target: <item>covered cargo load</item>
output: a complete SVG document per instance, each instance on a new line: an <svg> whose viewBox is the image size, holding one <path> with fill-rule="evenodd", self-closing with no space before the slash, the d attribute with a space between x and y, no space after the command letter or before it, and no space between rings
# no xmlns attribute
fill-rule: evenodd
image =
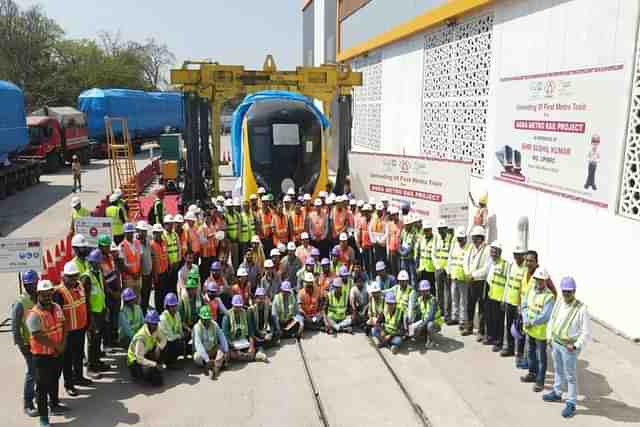
<svg viewBox="0 0 640 427"><path fill-rule="evenodd" d="M86 115L87 119L90 138L100 141L106 141L104 117L127 117L130 139L151 138L159 136L167 127L179 130L183 130L183 107L182 94L175 92L147 92L135 90L117 89L91 89L82 93L78 99L78 108ZM114 131L117 135L121 134L121 128L119 123L114 123Z"/></svg>
<svg viewBox="0 0 640 427"><path fill-rule="evenodd" d="M28 135L25 112L24 101L24 96L22 90L10 82L0 81L0 162L5 162L10 154L21 150L28 142Z"/></svg>

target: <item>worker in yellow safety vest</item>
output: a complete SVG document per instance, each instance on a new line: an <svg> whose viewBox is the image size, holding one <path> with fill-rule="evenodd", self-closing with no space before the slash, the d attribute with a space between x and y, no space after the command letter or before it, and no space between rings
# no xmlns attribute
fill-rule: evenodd
<svg viewBox="0 0 640 427"><path fill-rule="evenodd" d="M127 216L120 202L120 197L117 193L113 193L109 198L110 203L105 212L106 217L111 218L112 222L112 233L114 242L118 245L124 240L124 225L127 221Z"/></svg>
<svg viewBox="0 0 640 427"><path fill-rule="evenodd" d="M529 341L528 361L529 365L529 371L527 375L521 377L521 381L527 383L534 383L533 390L537 392L543 391L547 367L547 325L549 321L555 301L555 296L548 288L546 282L549 278L548 272L543 267L538 267L533 275L536 285L529 289L522 308L522 314L524 325L524 330L527 334Z"/></svg>
<svg viewBox="0 0 640 427"><path fill-rule="evenodd" d="M134 380L140 380L155 386L161 386L163 383L163 373L165 366L161 361L162 350L166 347L166 337L161 333L159 328L160 318L158 314L155 310L149 310L144 319L145 323L134 335L129 345L127 355L127 365Z"/></svg>
<svg viewBox="0 0 640 427"><path fill-rule="evenodd" d="M449 254L452 241L452 235L447 231L449 230L445 220L441 219L438 223L437 234L435 237L432 249L432 257L435 268L435 295L441 312L444 317L446 322L449 323L451 318L451 295L450 278L447 272L447 267Z"/></svg>
<svg viewBox="0 0 640 427"><path fill-rule="evenodd" d="M451 318L447 325L458 325L461 332L467 322L468 286L465 280L464 267L465 254L468 248L467 237L464 227L460 227L455 231L456 242L452 243L447 265L447 272L451 281L451 295L452 297Z"/></svg>
<svg viewBox="0 0 640 427"><path fill-rule="evenodd" d="M90 213L87 208L82 207L81 201L78 196L73 196L71 202L72 211L71 216L70 235L73 235L75 232L75 221L79 218L86 217L90 217Z"/></svg>
<svg viewBox="0 0 640 427"><path fill-rule="evenodd" d="M72 261L76 266L82 275L88 269L89 265L86 259L90 251L88 244L85 238L82 234L76 234L72 239L71 244L74 255L75 255Z"/></svg>
<svg viewBox="0 0 640 427"><path fill-rule="evenodd" d="M485 309L487 321L487 339L484 344L493 346L491 351L498 352L502 350L503 344L505 313L502 309L501 305L503 300L507 279L509 264L502 256L502 246L499 241L495 241L490 244L491 267L487 276L488 296L485 305Z"/></svg>
<svg viewBox="0 0 640 427"><path fill-rule="evenodd" d="M240 220L240 215L237 209L239 206L239 199L236 207L236 203L231 199L226 199L224 204L225 206L225 211L224 216L226 227L225 231L227 239L229 243L232 264L235 270L240 265L239 248Z"/></svg>
<svg viewBox="0 0 640 427"><path fill-rule="evenodd" d="M432 342L434 335L441 331L442 327L445 323L436 300L431 293L431 285L427 280L423 280L418 283L417 291L412 292L411 310L412 314L408 328L408 336L416 338L424 336L425 340L425 345L429 345Z"/></svg>
<svg viewBox="0 0 640 427"><path fill-rule="evenodd" d="M341 332L352 333L352 317L347 315L348 303L348 291L343 290L343 282L341 278L338 277L333 279L332 286L332 290L327 293L327 301L325 315L325 331L329 334Z"/></svg>
<svg viewBox="0 0 640 427"><path fill-rule="evenodd" d="M525 340L521 339L517 340L517 352L516 349L516 340L511 331L512 327L518 318L521 301L521 293L522 279L526 271L526 267L524 261L524 256L527 251L521 246L517 246L513 253L513 262L510 263L503 300L503 309L506 314L507 348L501 352L501 357L509 357L515 354L517 365L521 364L523 356Z"/></svg>
<svg viewBox="0 0 640 427"><path fill-rule="evenodd" d="M489 250L485 240L485 230L480 226L474 226L471 231L472 244L468 248L465 258L464 266L465 280L469 287L469 302L467 306L467 324L461 335L470 335L473 331L474 319L477 307L479 322L477 342L484 342L486 325L485 316L485 302L488 289L486 285L486 279L490 264Z"/></svg>
<svg viewBox="0 0 640 427"><path fill-rule="evenodd" d="M418 280L427 280L431 283L435 283L435 266L432 255L435 241L432 224L427 220L422 220L422 233L417 239L416 253L417 277Z"/></svg>
<svg viewBox="0 0 640 427"><path fill-rule="evenodd" d="M251 244L251 238L256 234L256 220L249 206L249 202L245 200L242 203L242 209L240 213L240 221L239 244L239 257L243 260L245 255Z"/></svg>
<svg viewBox="0 0 640 427"><path fill-rule="evenodd" d="M92 250L87 259L90 266L88 270L79 277L84 285L88 296L88 305L87 303L89 317L88 334L89 339L88 352L88 357L89 371L97 377L100 371L108 369L110 366L100 360L100 356L104 335L107 311L106 304L106 298L103 275L100 265L104 259L102 253L99 248Z"/></svg>

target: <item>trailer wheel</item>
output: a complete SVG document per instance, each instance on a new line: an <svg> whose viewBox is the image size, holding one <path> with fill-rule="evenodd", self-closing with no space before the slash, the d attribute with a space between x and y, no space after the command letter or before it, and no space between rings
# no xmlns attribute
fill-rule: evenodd
<svg viewBox="0 0 640 427"><path fill-rule="evenodd" d="M61 167L61 160L59 154L56 152L52 152L47 155L45 163L45 171L48 173L54 173L58 171Z"/></svg>
<svg viewBox="0 0 640 427"><path fill-rule="evenodd" d="M4 200L7 196L6 177L0 177L0 200Z"/></svg>
<svg viewBox="0 0 640 427"><path fill-rule="evenodd" d="M80 163L83 165L89 165L90 163L91 156L88 148L83 148L79 153Z"/></svg>

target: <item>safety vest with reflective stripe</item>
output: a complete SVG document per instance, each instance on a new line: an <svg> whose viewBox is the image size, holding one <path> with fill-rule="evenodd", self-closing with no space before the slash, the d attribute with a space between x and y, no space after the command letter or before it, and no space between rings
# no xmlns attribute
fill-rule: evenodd
<svg viewBox="0 0 640 427"><path fill-rule="evenodd" d="M327 314L329 318L335 321L340 322L346 318L347 304L348 299L347 292L342 290L340 298L336 297L336 291L334 290L329 293L328 297L328 301Z"/></svg>
<svg viewBox="0 0 640 427"><path fill-rule="evenodd" d="M466 244L462 247L456 243L451 252L450 257L450 269L449 273L452 280L460 281L464 281L464 260L466 251L470 244Z"/></svg>
<svg viewBox="0 0 640 427"><path fill-rule="evenodd" d="M177 264L180 258L179 255L178 236L175 231L169 232L165 231L163 234L163 239L166 244L166 249L168 260L170 264Z"/></svg>
<svg viewBox="0 0 640 427"><path fill-rule="evenodd" d="M41 334L48 338L54 344L61 344L64 338L64 327L65 317L63 311L58 304L52 302L51 307L52 312L41 308L38 304L31 309L30 315L39 317L40 329ZM34 336L30 336L30 347L32 355L55 355L55 348L46 346L37 341Z"/></svg>
<svg viewBox="0 0 640 427"><path fill-rule="evenodd" d="M260 323L259 308L258 304L254 304L249 308L254 318L256 331L260 332L264 332L268 333L271 332L271 324L270 320L272 311L270 305L266 303L263 303L262 308L262 323Z"/></svg>
<svg viewBox="0 0 640 427"><path fill-rule="evenodd" d="M234 212L226 212L224 216L226 224L226 235L230 240L234 241L238 241L238 223L240 219L239 215Z"/></svg>
<svg viewBox="0 0 640 427"><path fill-rule="evenodd" d="M504 295L505 288L507 277L508 263L503 259L501 258L495 262L491 270L491 275L487 278L487 282L489 285L488 297L492 300L502 302Z"/></svg>
<svg viewBox="0 0 640 427"><path fill-rule="evenodd" d="M72 289L68 289L66 286L62 285L56 289L60 294L64 302L62 308L64 313L66 329L69 331L73 331L85 328L88 325L86 298L85 297L84 286L79 285Z"/></svg>
<svg viewBox="0 0 640 427"><path fill-rule="evenodd" d="M139 305L135 304L131 305L124 304L122 310L132 331L138 331L144 324L144 319L142 311ZM126 338L123 331L119 327L119 333L120 338Z"/></svg>
<svg viewBox="0 0 640 427"><path fill-rule="evenodd" d="M273 243L275 247L276 246L281 243L286 244L288 241L289 231L288 218L285 214L281 214L277 213L274 217L273 221L274 225Z"/></svg>
<svg viewBox="0 0 640 427"><path fill-rule="evenodd" d="M348 221L347 222L348 217L346 209L335 209L333 216L333 233L332 233L334 240L338 238L340 233L347 231Z"/></svg>
<svg viewBox="0 0 640 427"><path fill-rule="evenodd" d="M72 213L72 219L75 220L82 217L89 217L90 213L86 208L82 207L78 209L73 208Z"/></svg>
<svg viewBox="0 0 640 427"><path fill-rule="evenodd" d="M266 213L261 212L259 217L260 219L261 227L260 234L260 238L263 239L267 238L271 236L273 231L272 226L273 216L270 210Z"/></svg>
<svg viewBox="0 0 640 427"><path fill-rule="evenodd" d="M504 301L513 306L519 306L521 302L521 289L523 277L527 270L523 262L523 266L519 266L514 262L510 266L505 293Z"/></svg>
<svg viewBox="0 0 640 427"><path fill-rule="evenodd" d="M72 260L76 266L80 274L84 274L89 268L89 263L85 260L81 259L76 256Z"/></svg>
<svg viewBox="0 0 640 427"><path fill-rule="evenodd" d="M114 236L120 236L124 235L124 225L120 216L120 212L122 208L118 206L111 205L106 208L105 215L112 219L112 232Z"/></svg>
<svg viewBox="0 0 640 427"><path fill-rule="evenodd" d="M389 221L388 224L387 247L390 252L395 252L399 250L401 238L402 224L400 223L397 224L392 221Z"/></svg>
<svg viewBox="0 0 640 427"><path fill-rule="evenodd" d="M34 303L31 298L29 294L23 293L17 299L16 303L22 305L22 318L16 320L19 324L19 329L22 340L24 345L29 345L30 337L30 333L28 328L26 324L26 319L30 311L34 307Z"/></svg>
<svg viewBox="0 0 640 427"><path fill-rule="evenodd" d="M291 216L292 228L292 241L298 241L301 239L301 235L305 230L305 214L301 210L300 215L294 212Z"/></svg>
<svg viewBox="0 0 640 427"><path fill-rule="evenodd" d="M372 248L372 243L369 232L369 223L364 216L358 220L357 227L359 236L359 246L364 249Z"/></svg>
<svg viewBox="0 0 640 427"><path fill-rule="evenodd" d="M421 315L423 316L422 320L426 320L431 312L435 304L435 312L434 321L438 326L442 326L444 324L444 320L442 317L440 309L438 305L433 297L429 297L425 299L421 295L419 298L418 305L420 309Z"/></svg>
<svg viewBox="0 0 640 427"><path fill-rule="evenodd" d="M134 274L139 273L141 266L141 249L140 242L136 240L133 244L133 249L131 243L125 239L120 244L122 248L125 258L125 262L129 270ZM128 273L123 273L124 275L128 275Z"/></svg>
<svg viewBox="0 0 640 427"><path fill-rule="evenodd" d="M168 271L169 262L166 250L163 242L157 242L156 240L152 240L150 244L153 266L154 270L158 273L163 273Z"/></svg>
<svg viewBox="0 0 640 427"><path fill-rule="evenodd" d="M89 278L91 282L91 286L89 298L89 308L90 312L95 313L102 313L106 308L106 299L104 288L104 281L101 272L95 272L90 269L82 276L90 277Z"/></svg>
<svg viewBox="0 0 640 427"><path fill-rule="evenodd" d="M312 236L311 236L313 240L317 240L321 239L325 232L326 222L326 214L322 211L319 213L314 211L309 214L310 229Z"/></svg>
<svg viewBox="0 0 640 427"><path fill-rule="evenodd" d="M384 330L385 334L390 335L396 335L399 331L400 327L400 323L403 316L403 311L396 307L393 315L390 315L388 310L386 308L384 314Z"/></svg>
<svg viewBox="0 0 640 427"><path fill-rule="evenodd" d="M216 249L217 249L215 236L216 230L214 225L207 225L206 223L201 226L199 231L202 239L201 250L201 255L207 258L212 257L216 255Z"/></svg>
<svg viewBox="0 0 640 427"><path fill-rule="evenodd" d="M569 337L569 330L582 306L582 302L575 300L564 318L561 322L558 321L557 314L562 303L562 302L555 303L554 312L551 317L554 321L552 328L552 339L556 342L563 345L574 344L578 337L573 338Z"/></svg>
<svg viewBox="0 0 640 427"><path fill-rule="evenodd" d="M403 292L399 284L394 286L397 306L400 309L406 312L408 308L410 298L412 291L411 286L407 286Z"/></svg>
<svg viewBox="0 0 640 427"><path fill-rule="evenodd" d="M315 287L314 288L312 295L309 295L306 288L300 291L299 296L300 300L300 304L304 315L309 316L313 316L317 314L319 309L320 290Z"/></svg>
<svg viewBox="0 0 640 427"><path fill-rule="evenodd" d="M378 319L379 315L383 313L385 304L384 302L384 298L380 298L378 302L374 297L372 297L372 301L370 302L368 310L369 316L371 318Z"/></svg>
<svg viewBox="0 0 640 427"><path fill-rule="evenodd" d="M244 309L240 309L239 314L236 309L232 309L228 314L229 318L229 332L231 340L236 340L244 338L248 338L249 332L248 324L247 313ZM239 320L240 321L235 317L239 316Z"/></svg>
<svg viewBox="0 0 640 427"><path fill-rule="evenodd" d="M250 215L244 211L240 215L240 231L239 242L248 243L253 235L254 231L253 221Z"/></svg>
<svg viewBox="0 0 640 427"><path fill-rule="evenodd" d="M136 360L135 348L138 341L142 341L144 345L144 353L146 354L150 352L155 348L156 344L156 339L149 331L146 325L143 325L135 334L130 343L128 348L127 357L127 365L132 366Z"/></svg>
<svg viewBox="0 0 640 427"><path fill-rule="evenodd" d="M419 258L419 264L417 270L419 272L423 271L430 272L435 272L435 266L433 262L432 256L432 250L435 238L431 237L428 241L424 235L420 237L418 244Z"/></svg>
<svg viewBox="0 0 640 427"><path fill-rule="evenodd" d="M292 319L295 314L295 299L292 295L288 295L288 300L286 305L285 303L283 293L281 292L276 295L273 302L278 318L279 322L286 322Z"/></svg>
<svg viewBox="0 0 640 427"><path fill-rule="evenodd" d="M554 298L554 296L552 292L546 288L538 293L535 287L530 289L527 296L527 313L528 321L531 322L542 313L545 305L548 301ZM546 335L548 322L543 323L525 328L525 330L529 335L537 340L546 340Z"/></svg>
<svg viewBox="0 0 640 427"><path fill-rule="evenodd" d="M435 249L435 253L436 269L446 269L448 261L452 239L452 234L447 234L443 240L440 236L437 239Z"/></svg>

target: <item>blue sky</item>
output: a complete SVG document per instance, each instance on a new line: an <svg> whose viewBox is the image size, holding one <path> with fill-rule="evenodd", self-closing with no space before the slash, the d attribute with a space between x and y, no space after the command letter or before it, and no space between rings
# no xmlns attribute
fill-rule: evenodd
<svg viewBox="0 0 640 427"><path fill-rule="evenodd" d="M141 42L150 37L167 44L179 63L186 59L209 59L230 65L244 65L248 68L261 68L267 52L273 54L279 69L292 69L301 64L302 54L302 0L171 0L14 0L21 6L42 5L49 17L54 19L64 28L69 38L95 38L99 31L120 31L124 38Z"/></svg>

